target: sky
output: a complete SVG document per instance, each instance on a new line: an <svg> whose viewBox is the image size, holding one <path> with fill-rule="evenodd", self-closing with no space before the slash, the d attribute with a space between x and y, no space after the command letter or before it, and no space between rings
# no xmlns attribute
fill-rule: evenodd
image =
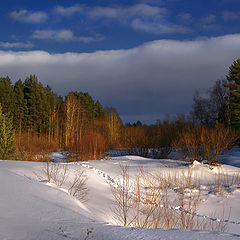
<svg viewBox="0 0 240 240"><path fill-rule="evenodd" d="M44 85L50 85L57 94L65 96L69 91L79 91L88 92L95 100L99 100L105 108L112 107L116 109L124 122L133 122L138 120L150 124L167 115L186 114L191 111L193 95L196 89L202 94L213 85L216 80L225 78L228 73L228 68L240 55L240 0L130 0L115 1L95 0L82 1L70 0L43 0L39 1L21 0L9 0L0 2L0 12L1 16L0 27L1 31L0 40L0 77L10 76L13 83L20 78L23 80L31 74L35 74Z"/></svg>

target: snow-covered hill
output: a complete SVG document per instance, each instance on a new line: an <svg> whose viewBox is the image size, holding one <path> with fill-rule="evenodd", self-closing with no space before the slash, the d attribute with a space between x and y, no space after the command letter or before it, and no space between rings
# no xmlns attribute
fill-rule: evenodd
<svg viewBox="0 0 240 240"><path fill-rule="evenodd" d="M120 172L119 163L128 164L131 177L135 174L139 166L143 166L153 173L157 171L166 171L168 165L177 172L186 171L187 167L185 163L173 160L154 160L131 156L119 157L110 160L104 160L73 163L68 163L71 174L77 169L85 170L84 174L88 175L87 186L89 190L88 202L82 203L68 194L65 190L46 184L46 179L38 180L35 173L40 174L44 163L25 162L17 161L0 161L0 189L1 193L0 202L0 240L64 240L99 239L109 240L118 239L201 239L240 239L240 209L239 205L240 195L240 190L239 186L226 186L226 190L221 194L217 194L213 191L205 190L206 200L202 202L198 214L203 217L210 217L212 212L219 214L223 210L219 207L225 205L225 219L229 226L229 233L211 232L191 230L173 230L133 228L116 226L111 210L112 200L113 200L109 184L115 184L118 180ZM219 166L211 169L206 165L200 164L195 164L192 168L194 174L202 179L203 183L208 183L219 169ZM237 176L240 172L239 168L227 165L223 165L221 168L222 173ZM61 161L61 156L59 156L59 161ZM214 222L218 219L212 219Z"/></svg>

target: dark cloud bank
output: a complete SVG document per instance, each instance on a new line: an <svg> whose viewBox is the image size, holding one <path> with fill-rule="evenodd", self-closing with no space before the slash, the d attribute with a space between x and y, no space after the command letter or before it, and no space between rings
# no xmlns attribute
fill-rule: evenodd
<svg viewBox="0 0 240 240"><path fill-rule="evenodd" d="M229 65L240 56L240 34L236 34L219 37L202 39L189 41L162 40L150 42L133 49L123 50L115 50L99 51L92 53L75 53L53 54L42 51L26 51L22 52L4 51L0 51L0 62L1 76L9 75L14 82L20 78L24 79L31 74L37 75L39 80L44 84L49 84L55 92L64 95L71 91L88 91L95 99L99 99L105 107L113 107L117 109L124 121L134 121L138 119L148 123L151 123L167 114L188 113L191 107L193 94L196 88L202 91L207 89L213 84L215 80L222 78L227 74Z"/></svg>

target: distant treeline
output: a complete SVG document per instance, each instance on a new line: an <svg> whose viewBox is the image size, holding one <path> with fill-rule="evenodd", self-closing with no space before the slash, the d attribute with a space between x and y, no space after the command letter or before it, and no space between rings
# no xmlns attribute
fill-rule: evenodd
<svg viewBox="0 0 240 240"><path fill-rule="evenodd" d="M37 157L49 152L62 150L71 152L73 156L79 160L86 159L97 159L102 157L107 149L130 149L130 153L147 156L151 147L156 158L167 157L174 145L178 145L181 138L187 131L201 135L207 129L195 129L203 126L209 129L222 129L222 127L233 127L239 134L240 124L240 60L237 60L230 66L227 80L216 81L214 85L207 93L207 97L203 98L196 92L193 99L193 105L192 112L187 116L180 114L172 118L167 117L162 121L158 120L155 124L149 125L144 125L139 121L132 124L128 123L124 125L121 120L116 110L112 108L104 109L99 101L94 101L88 93L78 92L71 92L64 98L55 94L49 86L44 86L40 83L35 75L28 76L23 83L20 79L13 85L9 77L0 78L0 104L2 109L2 113L7 117L12 124L15 134L15 138L17 153L16 158L32 160L33 157Z"/></svg>
<svg viewBox="0 0 240 240"><path fill-rule="evenodd" d="M49 86L44 86L38 80L36 76L32 75L23 82L19 80L13 85L9 77L4 78L0 78L0 102L3 114L11 120L15 131L16 147L19 158L24 159L30 159L45 152L57 151L62 150L70 152L79 159L96 159L102 157L107 149L122 148L153 148L170 146L172 140L177 134L178 130L182 129L186 122L183 115L179 116L179 119L173 122L168 119L162 122L159 121L155 124L150 126L144 125L139 121L132 124L129 123L124 126L116 110L112 108L108 109L104 109L98 100L96 103L88 93L78 92L71 92L64 98L55 94Z"/></svg>

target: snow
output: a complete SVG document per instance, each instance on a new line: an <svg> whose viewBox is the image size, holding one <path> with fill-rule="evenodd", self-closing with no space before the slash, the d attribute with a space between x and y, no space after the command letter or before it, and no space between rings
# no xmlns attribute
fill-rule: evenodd
<svg viewBox="0 0 240 240"><path fill-rule="evenodd" d="M225 164L211 168L206 164L195 162L191 167L193 178L201 180L202 200L197 214L203 218L212 218L213 222L222 217L228 225L229 233L214 232L193 230L161 229L152 229L134 228L117 226L117 222L114 219L111 209L113 201L110 185L117 187L120 180L120 164L125 164L129 166L129 172L132 180L140 167L153 174L166 173L171 169L172 174L187 174L188 164L180 161L167 159L163 160L150 159L134 156L128 156L114 157L110 160L106 160L66 163L66 157L61 153L52 153L53 160L62 165L68 164L70 175L79 170L83 170L87 177L88 201L82 203L70 195L64 185L60 188L52 183L47 183L46 178L41 180L35 176L42 174L42 169L45 163L13 161L0 161L0 189L1 193L0 202L0 240L63 240L100 239L108 240L119 239L212 239L240 239L240 210L239 206L240 194L240 183L222 186L221 191L217 192L209 187L217 181L220 172L226 183L230 183L233 177L239 176L240 172L238 165L240 153L229 155L226 161L229 165ZM179 210L177 204L174 209Z"/></svg>

